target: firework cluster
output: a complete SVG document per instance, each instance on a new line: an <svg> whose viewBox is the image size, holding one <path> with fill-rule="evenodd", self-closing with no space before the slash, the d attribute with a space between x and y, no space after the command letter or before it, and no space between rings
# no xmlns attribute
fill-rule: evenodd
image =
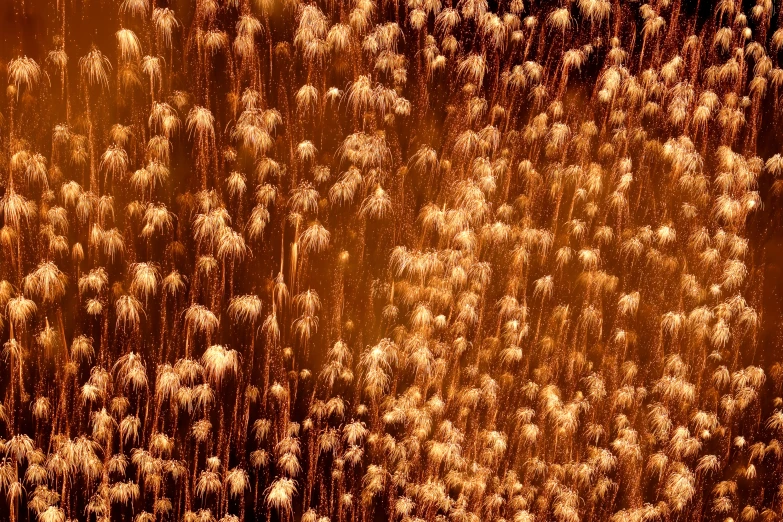
<svg viewBox="0 0 783 522"><path fill-rule="evenodd" d="M777 327L783 318L774 294L776 259L764 249L770 229L753 223L775 220L783 187L783 159L779 154L782 18L772 0L710 2L589 0L564 1L406 0L16 0L13 13L24 37L0 50L8 81L0 131L0 437L0 519L15 522L243 522L253 520L320 522L741 521L777 521L783 513L783 376ZM30 32L47 50L30 47ZM43 24L23 25L35 13Z"/></svg>

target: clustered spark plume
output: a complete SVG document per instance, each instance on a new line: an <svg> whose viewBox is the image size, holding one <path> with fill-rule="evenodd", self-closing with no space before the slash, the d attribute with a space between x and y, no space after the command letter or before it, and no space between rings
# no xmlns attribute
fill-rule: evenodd
<svg viewBox="0 0 783 522"><path fill-rule="evenodd" d="M783 158L781 152L783 1L431 0L7 0L0 9L0 58L8 79L0 124L0 520L52 522L285 522L780 521L783 517L783 286Z"/></svg>

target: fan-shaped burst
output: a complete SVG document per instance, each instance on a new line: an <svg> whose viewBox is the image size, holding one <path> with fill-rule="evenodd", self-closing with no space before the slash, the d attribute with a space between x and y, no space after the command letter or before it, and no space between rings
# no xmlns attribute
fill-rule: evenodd
<svg viewBox="0 0 783 522"><path fill-rule="evenodd" d="M202 357L201 361L206 373L207 378L218 386L227 374L236 374L239 368L239 354L234 350L227 349L220 345L214 345L207 348Z"/></svg>
<svg viewBox="0 0 783 522"><path fill-rule="evenodd" d="M189 113L187 119L187 129L189 134L194 135L200 140L214 137L214 117L208 108L196 106Z"/></svg>
<svg viewBox="0 0 783 522"><path fill-rule="evenodd" d="M144 17L148 14L149 6L149 0L124 0L120 6L120 12L128 14L132 16Z"/></svg>
<svg viewBox="0 0 783 522"><path fill-rule="evenodd" d="M235 321L246 321L254 323L260 319L262 307L261 299L254 295L242 295L232 299L228 307L228 311L232 316Z"/></svg>
<svg viewBox="0 0 783 522"><path fill-rule="evenodd" d="M112 68L108 58L101 53L97 48L93 47L91 51L86 55L79 59L79 63L80 71L83 78L91 85L97 85L104 89L108 89L109 85L109 74Z"/></svg>
<svg viewBox="0 0 783 522"><path fill-rule="evenodd" d="M142 52L140 43L138 38L134 32L128 29L121 29L116 34L120 56L123 61L130 62L137 62L141 57Z"/></svg>
<svg viewBox="0 0 783 522"><path fill-rule="evenodd" d="M10 61L7 66L8 76L8 82L14 84L18 90L23 86L28 90L34 89L40 81L42 72L39 65L32 59L25 56Z"/></svg>

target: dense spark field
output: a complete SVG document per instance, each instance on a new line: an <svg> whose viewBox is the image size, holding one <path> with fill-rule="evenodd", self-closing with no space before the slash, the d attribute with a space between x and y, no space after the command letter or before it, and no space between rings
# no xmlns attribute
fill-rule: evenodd
<svg viewBox="0 0 783 522"><path fill-rule="evenodd" d="M780 1L452 0L3 0L0 9L0 61L8 81L0 116L0 518L12 522L284 522L779 521L783 516L783 193L782 6Z"/></svg>

